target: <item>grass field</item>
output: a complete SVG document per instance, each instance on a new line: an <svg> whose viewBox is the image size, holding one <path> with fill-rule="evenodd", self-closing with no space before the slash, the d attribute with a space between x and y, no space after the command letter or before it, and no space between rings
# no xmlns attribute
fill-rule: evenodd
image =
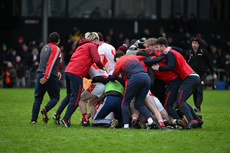
<svg viewBox="0 0 230 153"><path fill-rule="evenodd" d="M0 152L6 153L13 152L55 152L81 152L90 153L94 152L98 153L105 152L120 152L125 153L132 152L143 152L178 153L182 152L201 153L217 153L230 152L230 91L214 91L208 90L204 91L204 102L202 106L202 113L204 122L205 122L202 129L183 130L160 130L114 129L83 127L80 126L80 120L81 116L79 107L72 118L72 124L71 128L65 128L62 126L56 126L51 118L47 124L43 124L41 114L39 114L39 119L37 125L31 125L30 123L32 106L34 99L33 97L34 89L0 89ZM50 119L57 109L60 101L55 108L48 113ZM41 106L44 106L48 100L48 95L46 95ZM65 89L61 89L61 101L65 95ZM191 97L188 102L193 106Z"/></svg>

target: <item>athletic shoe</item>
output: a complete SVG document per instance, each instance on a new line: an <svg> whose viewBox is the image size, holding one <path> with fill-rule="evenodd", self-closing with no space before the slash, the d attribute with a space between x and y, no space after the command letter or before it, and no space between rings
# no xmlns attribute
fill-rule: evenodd
<svg viewBox="0 0 230 153"><path fill-rule="evenodd" d="M201 109L196 107L193 108L195 112L201 112Z"/></svg>
<svg viewBox="0 0 230 153"><path fill-rule="evenodd" d="M153 122L154 123L150 124L147 123L146 129L161 129L160 125L153 121Z"/></svg>
<svg viewBox="0 0 230 153"><path fill-rule="evenodd" d="M176 122L176 124L182 126L180 127L186 128L187 126L187 125L183 120L179 119L177 119Z"/></svg>
<svg viewBox="0 0 230 153"><path fill-rule="evenodd" d="M110 121L112 122L111 123L109 127L109 128L114 129L115 129L119 122L117 121L119 120L114 119Z"/></svg>
<svg viewBox="0 0 230 153"><path fill-rule="evenodd" d="M198 118L202 120L202 115L198 114L196 114Z"/></svg>
<svg viewBox="0 0 230 153"><path fill-rule="evenodd" d="M189 123L185 129L187 129L196 128L198 124L199 123L195 120L194 120L190 122Z"/></svg>
<svg viewBox="0 0 230 153"><path fill-rule="evenodd" d="M46 109L44 108L42 108L41 112L43 120L44 123L48 123L48 119Z"/></svg>
<svg viewBox="0 0 230 153"><path fill-rule="evenodd" d="M31 124L36 124L38 122L34 121L31 121Z"/></svg>
<svg viewBox="0 0 230 153"><path fill-rule="evenodd" d="M203 122L201 118L200 120L199 118L198 123L196 127L198 128L202 128L202 126L204 122Z"/></svg>
<svg viewBox="0 0 230 153"><path fill-rule="evenodd" d="M167 129L175 129L174 126L166 126Z"/></svg>
<svg viewBox="0 0 230 153"><path fill-rule="evenodd" d="M85 122L81 119L81 126L86 127L90 127L90 125L89 121Z"/></svg>
<svg viewBox="0 0 230 153"><path fill-rule="evenodd" d="M174 129L183 130L184 128L183 127L179 125L175 125L174 128Z"/></svg>
<svg viewBox="0 0 230 153"><path fill-rule="evenodd" d="M171 126L161 126L160 130L161 129L164 130L173 129L173 127Z"/></svg>
<svg viewBox="0 0 230 153"><path fill-rule="evenodd" d="M138 124L141 129L146 129L146 127L142 122L138 121Z"/></svg>
<svg viewBox="0 0 230 153"><path fill-rule="evenodd" d="M56 125L60 125L60 117L55 113L53 116L54 122Z"/></svg>
<svg viewBox="0 0 230 153"><path fill-rule="evenodd" d="M65 119L61 119L61 123L67 128L70 127L70 123L69 122L64 120Z"/></svg>
<svg viewBox="0 0 230 153"><path fill-rule="evenodd" d="M140 127L137 120L135 119L134 118L131 122L131 128L134 129L139 129Z"/></svg>

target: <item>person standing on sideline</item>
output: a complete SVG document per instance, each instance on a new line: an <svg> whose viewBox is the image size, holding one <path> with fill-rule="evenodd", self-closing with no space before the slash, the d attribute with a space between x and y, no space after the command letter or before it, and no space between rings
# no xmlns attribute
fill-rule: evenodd
<svg viewBox="0 0 230 153"><path fill-rule="evenodd" d="M206 73L208 69L209 68L214 80L216 80L217 76L214 72L213 68L211 64L209 56L207 50L206 50L200 45L202 44L200 39L196 37L195 37L193 38L192 39L192 49L190 50L188 55L186 59L188 63L191 67L200 77L201 82L200 83L195 89L193 92L193 98L195 106L194 111L199 112L201 112L201 106L203 99L203 92L204 82L206 77Z"/></svg>
<svg viewBox="0 0 230 153"><path fill-rule="evenodd" d="M100 60L100 55L99 57L97 46L93 41L94 40L99 39L98 34L95 32L87 32L85 35L85 39L80 40L78 45L79 45L71 57L70 61L65 70L66 85L67 89L67 94L65 98L64 98L57 111L54 115L53 118L56 124L59 124L60 116L60 115L66 106L68 105L66 112L64 116L61 120L61 123L66 127L70 127L70 119L72 115L75 111L78 106L78 104L82 90L83 83L83 79L87 74L92 64L94 63L99 67L97 68L103 69L103 65Z"/></svg>
<svg viewBox="0 0 230 153"><path fill-rule="evenodd" d="M60 95L60 90L59 81L61 78L61 74L59 71L59 64L61 56L61 51L58 45L60 42L60 37L58 33L56 32L52 32L49 36L49 43L42 48L40 55L40 62L37 71L38 73L37 84L35 88L35 93L34 95L35 99L32 110L32 115L31 124L36 124L41 104L46 91L49 93L50 100L44 108L42 108L41 113L43 118L43 122L46 123L48 122L47 112L53 108L57 103L59 101Z"/></svg>

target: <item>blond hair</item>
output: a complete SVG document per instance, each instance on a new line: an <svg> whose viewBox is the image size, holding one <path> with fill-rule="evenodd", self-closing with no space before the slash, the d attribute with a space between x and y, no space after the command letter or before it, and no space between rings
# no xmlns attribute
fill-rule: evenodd
<svg viewBox="0 0 230 153"><path fill-rule="evenodd" d="M97 33L95 32L89 32L85 33L84 37L85 35L85 39L87 39L91 41L93 41L97 39L99 39L99 37Z"/></svg>
<svg viewBox="0 0 230 153"><path fill-rule="evenodd" d="M147 44L152 46L155 45L156 40L158 39L154 38L150 38L146 40L145 40L144 44Z"/></svg>

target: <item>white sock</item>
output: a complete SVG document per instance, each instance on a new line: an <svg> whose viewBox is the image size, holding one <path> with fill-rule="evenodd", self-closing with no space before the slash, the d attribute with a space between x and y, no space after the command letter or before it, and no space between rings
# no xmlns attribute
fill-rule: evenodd
<svg viewBox="0 0 230 153"><path fill-rule="evenodd" d="M150 116L147 120L147 121L149 125L153 123L153 120Z"/></svg>
<svg viewBox="0 0 230 153"><path fill-rule="evenodd" d="M124 124L124 128L126 129L129 128L129 124Z"/></svg>

